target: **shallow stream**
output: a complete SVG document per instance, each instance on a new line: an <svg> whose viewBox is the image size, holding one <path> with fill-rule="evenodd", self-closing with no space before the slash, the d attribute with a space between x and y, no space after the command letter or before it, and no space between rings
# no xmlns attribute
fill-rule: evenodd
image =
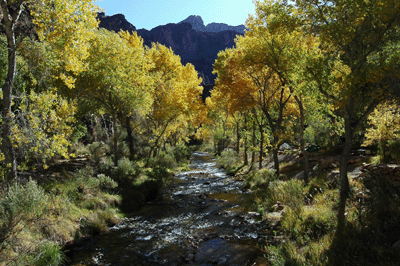
<svg viewBox="0 0 400 266"><path fill-rule="evenodd" d="M94 238L84 245L75 248L71 253L71 265L155 265L227 265L231 266L264 265L265 261L261 249L266 243L266 238L269 234L269 227L258 214L251 209L251 202L254 195L250 192L243 192L241 188L242 182L226 175L224 171L216 167L215 159L211 155L201 152L195 152L191 160L190 171L180 173L175 176L176 181L167 185L164 190L162 200L150 203L130 218L113 227L106 233Z"/></svg>

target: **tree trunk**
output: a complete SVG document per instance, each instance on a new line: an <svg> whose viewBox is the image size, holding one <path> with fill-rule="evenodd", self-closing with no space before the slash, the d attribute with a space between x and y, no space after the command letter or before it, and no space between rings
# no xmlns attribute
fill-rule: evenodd
<svg viewBox="0 0 400 266"><path fill-rule="evenodd" d="M113 126L113 137L114 155L114 165L117 166L119 158L118 141L117 122L117 118L116 114L112 114Z"/></svg>
<svg viewBox="0 0 400 266"><path fill-rule="evenodd" d="M253 122L252 137L252 145L253 147L251 157L251 168L252 168L255 162L255 155L256 139L256 126L255 122Z"/></svg>
<svg viewBox="0 0 400 266"><path fill-rule="evenodd" d="M337 217L338 221L338 227L337 232L340 237L343 234L345 226L345 212L346 202L349 196L350 188L348 177L347 175L348 171L348 163L350 155L352 144L353 130L352 132L351 121L349 114L344 117L345 121L345 145L342 154L340 162L340 191L338 211Z"/></svg>
<svg viewBox="0 0 400 266"><path fill-rule="evenodd" d="M236 124L236 136L237 140L236 149L237 156L239 157L240 149L240 125L239 120Z"/></svg>
<svg viewBox="0 0 400 266"><path fill-rule="evenodd" d="M3 22L7 40L8 62L8 70L4 85L2 89L3 93L2 124L2 150L5 157L5 164L9 167L9 172L7 176L7 181L16 180L17 176L17 165L15 151L12 142L12 113L11 109L12 103L13 88L15 76L17 47L15 37L14 27L18 20L21 12L22 4L11 14L9 14L8 5L4 0L0 2L3 15Z"/></svg>
<svg viewBox="0 0 400 266"><path fill-rule="evenodd" d="M247 138L247 120L245 115L244 128L244 134L245 132L244 137L244 165L247 166L248 164L248 155Z"/></svg>
<svg viewBox="0 0 400 266"><path fill-rule="evenodd" d="M133 130L132 132L131 121L132 117L131 116L127 116L126 119L126 124L127 136L129 148L130 154L129 153L129 158L132 162L134 159L134 154L135 152L134 147Z"/></svg>
<svg viewBox="0 0 400 266"><path fill-rule="evenodd" d="M305 184L308 184L309 180L309 168L308 155L305 149L304 131L305 129L305 120L304 107L301 99L296 96L295 95L295 99L298 105L300 113L300 149L303 155L304 165L303 169L304 171L304 180Z"/></svg>
<svg viewBox="0 0 400 266"><path fill-rule="evenodd" d="M276 171L275 175L279 177L280 173L280 166L279 162L278 153L279 148L278 146L279 142L279 138L276 136L274 136L274 145L273 152L274 168Z"/></svg>
<svg viewBox="0 0 400 266"><path fill-rule="evenodd" d="M262 169L263 154L264 150L263 151L264 141L264 135L263 126L261 125L259 125L260 135L261 135L260 138L260 143L259 160L259 169Z"/></svg>

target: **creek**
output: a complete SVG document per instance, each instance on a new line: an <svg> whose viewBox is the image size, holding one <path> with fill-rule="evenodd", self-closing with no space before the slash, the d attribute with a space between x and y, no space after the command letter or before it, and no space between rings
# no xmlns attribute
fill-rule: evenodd
<svg viewBox="0 0 400 266"><path fill-rule="evenodd" d="M224 171L216 167L215 158L204 152L195 152L192 157L190 165L190 171L178 173L175 177L175 181L165 186L161 200L149 203L143 208L119 224L110 228L108 232L94 238L83 245L74 248L70 254L70 265L141 265L145 266L166 265L227 265L231 266L266 265L266 261L263 257L262 247L265 246L270 227L251 207L255 195L250 191L241 191L242 181L226 175Z"/></svg>

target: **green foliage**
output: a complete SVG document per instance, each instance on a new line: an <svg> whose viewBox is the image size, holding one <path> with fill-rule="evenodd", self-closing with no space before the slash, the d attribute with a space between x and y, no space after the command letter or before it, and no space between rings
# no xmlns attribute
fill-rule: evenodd
<svg viewBox="0 0 400 266"><path fill-rule="evenodd" d="M92 144L88 145L88 148L90 152L91 156L96 163L99 163L101 158L109 151L109 146L102 142L93 142Z"/></svg>
<svg viewBox="0 0 400 266"><path fill-rule="evenodd" d="M38 255L33 259L32 264L34 266L58 266L63 265L66 261L66 255L62 252L62 247L58 245L51 242L46 242L39 246L35 252Z"/></svg>
<svg viewBox="0 0 400 266"><path fill-rule="evenodd" d="M113 191L118 185L116 181L109 177L103 174L99 174L96 176L94 176L94 171L92 167L87 167L78 171L76 175L76 179L75 183L77 187L77 191L83 195L90 194L96 196L102 191Z"/></svg>
<svg viewBox="0 0 400 266"><path fill-rule="evenodd" d="M240 166L240 159L236 151L230 150L226 150L222 151L221 156L217 157L217 167L220 167L225 169L227 174L230 175L235 175Z"/></svg>
<svg viewBox="0 0 400 266"><path fill-rule="evenodd" d="M29 181L25 186L15 183L11 186L6 194L2 198L0 202L0 244L1 246L10 241L14 241L16 235L21 229L22 223L30 223L42 215L47 205L47 197L45 194L43 189L39 187L35 181Z"/></svg>
<svg viewBox="0 0 400 266"><path fill-rule="evenodd" d="M185 160L189 160L192 154L192 150L185 144L184 143L180 143L176 145L171 147L168 152L172 154L175 159L175 160L177 163L181 162Z"/></svg>
<svg viewBox="0 0 400 266"><path fill-rule="evenodd" d="M267 201L270 207L277 202L280 202L287 207L292 210L295 215L298 216L301 214L301 209L304 203L303 183L298 180L292 179L288 181L280 181L278 180L271 183L267 191Z"/></svg>
<svg viewBox="0 0 400 266"><path fill-rule="evenodd" d="M321 147L328 148L332 148L339 144L340 137L343 133L343 127L339 121L341 121L340 118L332 119L334 118L328 119L324 119L320 117L315 117L315 119L309 123L307 128L305 129L304 136L306 143L310 143L315 144Z"/></svg>
<svg viewBox="0 0 400 266"><path fill-rule="evenodd" d="M164 152L160 152L160 153L157 157L150 159L149 164L149 166L153 168L154 169L165 169L165 171L168 169L172 169L176 167L177 165L177 163L173 154L166 153Z"/></svg>
<svg viewBox="0 0 400 266"><path fill-rule="evenodd" d="M272 182L276 181L277 178L275 172L268 169L262 169L258 171L250 174L249 174L244 181L243 186L243 188L256 189L258 189L266 191L269 187L271 183Z"/></svg>
<svg viewBox="0 0 400 266"><path fill-rule="evenodd" d="M87 136L88 132L86 125L82 124L83 123L78 123L78 124L74 126L73 132L71 136L71 141L72 143L76 143L84 137Z"/></svg>
<svg viewBox="0 0 400 266"><path fill-rule="evenodd" d="M117 180L124 180L126 179L133 180L137 177L140 172L140 171L139 167L136 162L133 162L128 159L129 158L123 157L118 162L117 166L112 170L112 174L115 178Z"/></svg>
<svg viewBox="0 0 400 266"><path fill-rule="evenodd" d="M39 187L35 181L30 181L25 185L15 183L9 187L8 191L3 194L0 203L0 261L2 260L5 254L5 262L9 263L13 260L22 261L26 259L25 255L29 253L29 248L25 247L23 242L21 241L22 237L21 233L27 228L33 227L34 223L44 214L48 206L47 202L48 198L43 189ZM20 256L14 256L13 250L20 250Z"/></svg>

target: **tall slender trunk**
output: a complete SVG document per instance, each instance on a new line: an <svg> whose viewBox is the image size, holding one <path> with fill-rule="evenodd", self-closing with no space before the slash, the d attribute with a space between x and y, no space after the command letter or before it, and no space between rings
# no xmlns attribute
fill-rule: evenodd
<svg viewBox="0 0 400 266"><path fill-rule="evenodd" d="M274 168L276 171L275 175L279 177L280 173L280 167L278 155L278 149L279 138L276 136L274 136L274 141L273 156L274 164Z"/></svg>
<svg viewBox="0 0 400 266"><path fill-rule="evenodd" d="M240 148L240 123L241 122L237 121L236 126L236 139L237 137L236 150L237 155L239 158Z"/></svg>
<svg viewBox="0 0 400 266"><path fill-rule="evenodd" d="M260 142L259 159L259 169L262 169L262 165L264 149L263 150L264 142L264 134L263 125L259 125L260 137Z"/></svg>
<svg viewBox="0 0 400 266"><path fill-rule="evenodd" d="M0 1L3 17L3 22L7 40L8 62L8 69L6 78L2 89L3 93L2 124L2 150L5 157L5 164L10 167L7 177L7 181L16 180L17 176L17 166L15 150L14 150L12 142L12 112L11 108L12 104L13 87L15 78L16 60L17 44L16 44L14 28L15 25L19 19L22 8L22 4L15 9L11 15L9 12L7 1Z"/></svg>
<svg viewBox="0 0 400 266"><path fill-rule="evenodd" d="M134 154L135 152L134 147L133 130L132 132L131 121L132 117L131 116L127 116L126 119L126 123L127 137L130 154L129 153L129 158L132 162L134 159Z"/></svg>
<svg viewBox="0 0 400 266"><path fill-rule="evenodd" d="M248 155L247 138L247 119L245 115L244 128L244 134L245 132L244 137L244 165L247 166L248 164Z"/></svg>
<svg viewBox="0 0 400 266"><path fill-rule="evenodd" d="M345 226L345 212L346 202L349 196L350 188L348 177L347 175L348 171L348 163L350 155L352 145L352 141L353 133L351 125L351 120L349 115L344 116L345 124L345 143L344 147L340 161L340 191L338 211L337 217L338 219L338 227L337 231L339 236L343 234Z"/></svg>
<svg viewBox="0 0 400 266"><path fill-rule="evenodd" d="M251 166L252 168L255 162L255 155L256 139L256 123L254 122L253 121L252 137L252 148L253 146L251 157Z"/></svg>
<svg viewBox="0 0 400 266"><path fill-rule="evenodd" d="M118 139L117 116L114 112L112 115L113 131L113 137L114 155L114 165L117 166L119 158L118 141Z"/></svg>
<svg viewBox="0 0 400 266"><path fill-rule="evenodd" d="M304 180L305 184L308 184L309 180L309 168L308 155L305 149L304 131L305 129L305 120L304 107L302 101L299 97L295 96L295 99L298 105L300 113L300 149L303 155L304 164L303 168L304 174Z"/></svg>

